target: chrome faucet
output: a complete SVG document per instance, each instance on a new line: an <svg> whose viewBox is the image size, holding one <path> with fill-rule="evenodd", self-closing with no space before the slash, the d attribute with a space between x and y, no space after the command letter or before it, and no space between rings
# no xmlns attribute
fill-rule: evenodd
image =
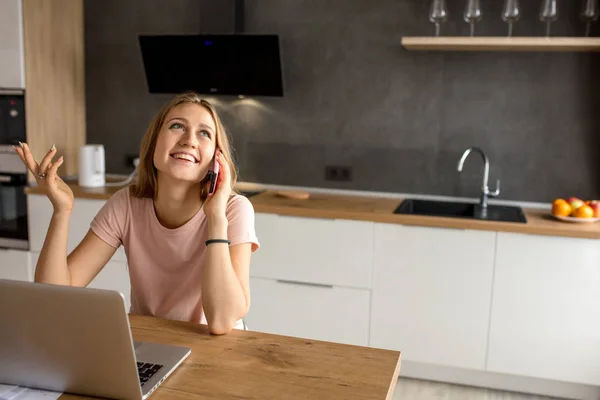
<svg viewBox="0 0 600 400"><path fill-rule="evenodd" d="M480 204L483 209L487 209L488 197L495 197L499 195L500 191L500 179L497 180L496 190L493 192L490 191L488 186L489 166L489 161L487 155L480 148L476 147L469 147L463 154L458 163L457 169L459 173L462 171L464 162L469 155L473 151L478 152L482 157L484 164L484 173L482 186L481 191Z"/></svg>

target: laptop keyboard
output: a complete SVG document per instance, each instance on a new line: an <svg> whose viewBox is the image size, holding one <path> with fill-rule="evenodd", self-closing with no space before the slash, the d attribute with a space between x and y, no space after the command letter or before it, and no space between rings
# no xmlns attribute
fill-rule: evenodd
<svg viewBox="0 0 600 400"><path fill-rule="evenodd" d="M163 365L157 364L137 362L138 371L141 387L154 375L163 367Z"/></svg>

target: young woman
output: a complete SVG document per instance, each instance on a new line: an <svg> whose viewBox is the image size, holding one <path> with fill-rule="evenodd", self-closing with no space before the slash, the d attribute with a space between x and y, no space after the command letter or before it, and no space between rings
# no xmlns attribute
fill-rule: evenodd
<svg viewBox="0 0 600 400"><path fill-rule="evenodd" d="M131 285L131 313L206 324L213 334L224 334L235 328L240 328L250 305L249 270L251 254L259 248L254 226L254 210L248 199L233 192L237 177L226 132L213 106L193 92L174 97L153 119L142 141L137 179L133 185L119 190L110 198L93 220L89 231L79 245L67 256L66 250L70 216L74 202L73 191L56 173L64 158L53 161L56 151L54 145L39 164L33 159L28 145L24 143L15 149L53 205L54 211L35 271L35 282L86 287L123 244L127 256ZM208 174L216 158L219 168L216 191L210 195Z"/></svg>

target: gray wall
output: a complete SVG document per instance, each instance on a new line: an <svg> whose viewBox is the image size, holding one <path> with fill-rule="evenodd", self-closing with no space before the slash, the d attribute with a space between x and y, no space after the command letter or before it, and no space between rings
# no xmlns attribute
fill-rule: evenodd
<svg viewBox="0 0 600 400"><path fill-rule="evenodd" d="M234 139L242 180L270 183L397 192L476 196L481 183L483 164L477 155L470 156L461 175L455 170L462 151L470 146L481 146L491 159L490 184L501 178L501 199L549 201L556 197L573 195L600 199L600 113L600 59L597 54L541 53L473 53L405 52L400 46L401 35L431 35L434 27L427 20L429 0L246 0L246 31L281 35L286 92L284 98L260 98L255 102L226 97L217 99L218 107ZM108 172L127 173L126 156L137 153L142 136L155 111L171 96L148 95L136 35L142 33L230 32L231 3L220 0L115 0L89 1L85 2L87 111L88 142L106 145ZM578 19L579 1L559 0L560 21L553 25L554 35L581 35L583 26ZM479 35L506 35L506 25L499 19L501 0L483 0L484 21L476 28ZM536 18L540 1L522 1L524 18L515 27L515 35L543 35L544 27ZM443 29L443 35L467 35L468 27L460 18L464 1L449 0L451 19ZM324 165L350 165L353 169L353 182L329 182L324 179ZM174 62L185 62L185 54L165 54Z"/></svg>

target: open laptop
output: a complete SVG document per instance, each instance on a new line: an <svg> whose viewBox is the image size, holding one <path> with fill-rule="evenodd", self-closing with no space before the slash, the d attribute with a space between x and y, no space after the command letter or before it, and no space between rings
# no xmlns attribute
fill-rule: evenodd
<svg viewBox="0 0 600 400"><path fill-rule="evenodd" d="M191 352L190 348L177 346L133 341L123 296L120 292L98 289L73 287L0 279L0 383L75 394L117 399L145 399L170 375Z"/></svg>

